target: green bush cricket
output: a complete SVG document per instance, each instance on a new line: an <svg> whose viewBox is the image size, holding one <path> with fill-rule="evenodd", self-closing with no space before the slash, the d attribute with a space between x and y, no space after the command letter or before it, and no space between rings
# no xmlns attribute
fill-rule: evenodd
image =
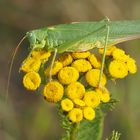
<svg viewBox="0 0 140 140"><path fill-rule="evenodd" d="M54 52L53 61L52 59L51 68L52 68L57 53L70 52L74 52L78 51L80 52L90 50L94 48L104 48L104 54L103 52L101 71L100 69L99 85L100 87L100 82L102 77L104 62L105 61L106 47L130 40L136 39L140 38L140 20L130 21L111 21L110 22L108 18L105 19L97 22L80 22L68 24L64 24L52 26L27 32L16 48L15 52L12 59L9 71L8 81L7 88L7 93L8 93L10 78L13 63L15 55L22 41L26 38L28 38L30 45L31 50L38 49L46 49L50 51ZM51 79L51 69L50 71L50 81Z"/></svg>

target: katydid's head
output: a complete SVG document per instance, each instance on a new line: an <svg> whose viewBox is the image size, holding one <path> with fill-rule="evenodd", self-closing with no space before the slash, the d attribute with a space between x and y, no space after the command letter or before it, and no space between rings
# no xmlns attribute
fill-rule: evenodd
<svg viewBox="0 0 140 140"><path fill-rule="evenodd" d="M32 32L27 32L26 34L28 39L30 43L31 44L35 44L36 42L36 37L34 33L35 32L30 31Z"/></svg>
<svg viewBox="0 0 140 140"><path fill-rule="evenodd" d="M46 34L39 30L34 30L26 33L28 39L30 43L30 48L33 49L40 49L44 48L46 44L47 36Z"/></svg>

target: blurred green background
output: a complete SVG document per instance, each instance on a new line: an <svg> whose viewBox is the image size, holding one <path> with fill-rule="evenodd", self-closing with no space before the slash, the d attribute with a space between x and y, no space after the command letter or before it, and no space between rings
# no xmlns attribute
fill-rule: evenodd
<svg viewBox="0 0 140 140"><path fill-rule="evenodd" d="M28 53L28 41L26 40L21 46L18 53L13 67L11 80L8 100L8 104L5 104L4 98L6 93L5 92L9 67L9 63L11 59L13 51L17 44L27 31L37 28L40 28L46 26L63 23L69 23L75 21L91 21L103 19L106 15L112 20L137 19L140 19L140 0L70 0L7 0L0 0L0 140L59 140L63 132L59 125L59 120L57 112L54 106L45 102L39 94L32 93L24 89L22 83L22 74L19 74L18 70L21 63ZM113 129L115 129L122 133L121 140L140 140L140 108L139 110L140 102L140 70L138 70L137 74L129 76L122 80L118 81L116 85L113 83L109 83L108 86L113 96L120 100L117 106L113 112L109 112L106 116L104 130L104 139L110 134ZM126 43L119 44L119 46L126 50L126 52L136 59L139 68L140 63L140 40L136 40L134 41L130 41Z"/></svg>

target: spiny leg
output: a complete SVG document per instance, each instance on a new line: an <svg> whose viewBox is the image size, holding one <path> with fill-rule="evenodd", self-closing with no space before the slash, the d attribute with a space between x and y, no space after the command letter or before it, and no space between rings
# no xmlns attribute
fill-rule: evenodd
<svg viewBox="0 0 140 140"><path fill-rule="evenodd" d="M103 72L105 60L106 52L107 47L106 49L108 41L109 33L110 28L108 24L109 22L109 20L106 16L106 25L107 31L105 39L104 50L102 58L102 62L100 71L99 80L99 85L98 85L100 89L102 85L101 84L101 83Z"/></svg>
<svg viewBox="0 0 140 140"><path fill-rule="evenodd" d="M53 57L50 68L49 75L49 81L52 81L52 71L54 63L56 57L57 51L57 49L55 48Z"/></svg>

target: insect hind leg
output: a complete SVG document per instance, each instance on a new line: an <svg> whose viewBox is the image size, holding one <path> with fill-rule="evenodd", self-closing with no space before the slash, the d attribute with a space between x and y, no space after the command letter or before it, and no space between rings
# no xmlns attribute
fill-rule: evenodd
<svg viewBox="0 0 140 140"><path fill-rule="evenodd" d="M106 22L106 28L107 30L105 38L104 50L102 58L102 62L100 71L99 80L98 87L101 88L102 87L101 83L103 72L105 60L106 52L108 40L110 28L109 25L109 21L110 21L108 17L106 17L104 21Z"/></svg>

